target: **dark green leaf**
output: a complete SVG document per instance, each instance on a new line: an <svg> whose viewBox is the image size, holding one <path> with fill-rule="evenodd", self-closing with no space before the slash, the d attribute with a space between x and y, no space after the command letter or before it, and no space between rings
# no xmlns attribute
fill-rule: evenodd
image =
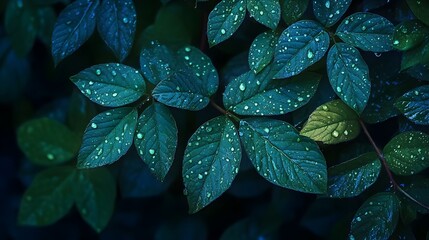
<svg viewBox="0 0 429 240"><path fill-rule="evenodd" d="M108 169L101 167L101 168L86 170L78 170L76 173L75 192L75 199L77 208L82 217L95 231L100 232L106 227L113 213L116 194L116 183L114 178Z"/></svg>
<svg viewBox="0 0 429 240"><path fill-rule="evenodd" d="M390 21L383 17L376 14L365 12L367 13L360 12L351 15L344 19L338 27L335 34L340 37L343 41L361 49L365 51L382 52L390 51L392 49L394 26Z"/></svg>
<svg viewBox="0 0 429 240"><path fill-rule="evenodd" d="M402 175L410 175L415 174L429 167L429 135L421 132L405 132L396 136L390 140L388 144L384 147L383 152L387 162L390 168L395 174Z"/></svg>
<svg viewBox="0 0 429 240"><path fill-rule="evenodd" d="M375 152L369 152L358 157L334 166L328 169L328 193L329 197L339 198L354 197L359 195L376 181L380 172L381 164Z"/></svg>
<svg viewBox="0 0 429 240"><path fill-rule="evenodd" d="M424 81L429 81L429 63L425 64L422 64L416 65L408 69L407 70L407 74L413 77L414 78Z"/></svg>
<svg viewBox="0 0 429 240"><path fill-rule="evenodd" d="M250 71L233 80L226 88L223 98L224 104L227 109L241 115L278 115L290 112L306 104L314 94L320 79L320 75L313 73L304 73L286 80L278 80L270 81L266 76L269 68L257 75Z"/></svg>
<svg viewBox="0 0 429 240"><path fill-rule="evenodd" d="M249 12L251 17L252 17L258 22L268 27L268 28L275 29L277 26L280 20L281 14L281 10L279 0L247 0L247 9Z"/></svg>
<svg viewBox="0 0 429 240"><path fill-rule="evenodd" d="M429 9L429 2L424 0L406 0L407 3L410 8L416 17L427 25L429 26L429 16L427 13L427 9Z"/></svg>
<svg viewBox="0 0 429 240"><path fill-rule="evenodd" d="M127 152L132 143L137 123L137 110L130 108L115 108L101 113L94 117L88 125L83 136L83 142L78 157L78 168L92 168L112 163L116 161Z"/></svg>
<svg viewBox="0 0 429 240"><path fill-rule="evenodd" d="M177 144L178 136L177 137L178 132L176 123L168 108L159 103L155 103L146 109L138 119L136 134L134 138L134 142L140 156L149 167L151 171L159 180L163 181L173 162Z"/></svg>
<svg viewBox="0 0 429 240"><path fill-rule="evenodd" d="M422 124L429 125L429 85L425 85L414 89L406 93L395 102L395 107L397 107L408 119L417 124Z"/></svg>
<svg viewBox="0 0 429 240"><path fill-rule="evenodd" d="M67 166L50 168L38 174L33 181L29 188L25 192L21 202L18 218L18 222L23 225L40 226L49 225L57 221L69 212L74 202L74 194L73 187L75 183L74 178L75 171L73 167Z"/></svg>
<svg viewBox="0 0 429 240"><path fill-rule="evenodd" d="M182 173L189 206L189 212L194 213L202 209L216 199L230 187L239 169L241 158L241 150L240 141L234 124L225 116L221 116L210 120L199 127L189 140L185 152L183 163L183 169Z"/></svg>
<svg viewBox="0 0 429 240"><path fill-rule="evenodd" d="M315 22L308 20L302 20L291 25L281 34L279 41L276 47L274 59L274 64L279 70L275 76L275 78L285 78L299 74L301 72L322 58L328 49L329 45L329 34L323 30L322 26L321 26Z"/></svg>
<svg viewBox="0 0 429 240"><path fill-rule="evenodd" d="M140 55L140 64L142 72L146 79L150 82L155 85L164 80L168 79L173 73L173 69L175 69L177 62L175 54L171 50L165 46L158 43L159 42L152 41L149 46L145 47L142 51Z"/></svg>
<svg viewBox="0 0 429 240"><path fill-rule="evenodd" d="M356 213L352 221L349 239L389 239L390 236L394 231L398 222L400 203L397 197L392 193L388 193L379 193L366 200Z"/></svg>
<svg viewBox="0 0 429 240"><path fill-rule="evenodd" d="M359 114L363 111L366 106L370 95L371 87L369 76L369 70L367 65L360 54L358 50L350 45L343 43L337 43L329 51L327 59L327 67L329 79L334 90L342 100Z"/></svg>
<svg viewBox="0 0 429 240"><path fill-rule="evenodd" d="M67 115L67 123L70 128L74 131L78 133L83 133L90 120L97 114L97 111L94 104L91 102L81 94L75 90L70 98L70 100Z"/></svg>
<svg viewBox="0 0 429 240"><path fill-rule="evenodd" d="M349 7L352 1L350 0L313 0L313 12L315 16L318 20L320 22L324 25L328 27L332 26L333 25L342 17Z"/></svg>
<svg viewBox="0 0 429 240"><path fill-rule="evenodd" d="M418 20L411 20L400 23L396 27L393 36L393 48L403 51L408 50L422 43L425 38L429 33L429 29L425 26Z"/></svg>
<svg viewBox="0 0 429 240"><path fill-rule="evenodd" d="M78 0L71 3L61 12L55 25L52 37L52 54L54 58L55 64L57 64L66 57L70 55L78 49L83 43L87 41L94 31L96 24L96 14L99 4L99 0Z"/></svg>
<svg viewBox="0 0 429 240"><path fill-rule="evenodd" d="M286 24L290 25L299 20L301 17L305 12L308 6L309 2L309 0L281 0L281 14L283 19Z"/></svg>
<svg viewBox="0 0 429 240"><path fill-rule="evenodd" d="M401 70L404 70L415 66L421 64L428 64L429 62L429 39L426 39L424 42L417 46L409 50L404 52L401 64Z"/></svg>
<svg viewBox="0 0 429 240"><path fill-rule="evenodd" d="M47 166L63 163L70 160L75 157L79 149L81 141L79 137L65 126L57 121L46 118L40 118L38 119L30 120L19 127L17 135L18 144L20 148L25 154L30 161L36 164Z"/></svg>
<svg viewBox="0 0 429 240"><path fill-rule="evenodd" d="M425 178L423 179L419 179L408 185L404 187L404 190L413 198L419 202L427 206L429 206L429 179ZM428 214L428 209L421 206L412 201L408 198L405 198L407 202L412 209L417 211L423 214Z"/></svg>
<svg viewBox="0 0 429 240"><path fill-rule="evenodd" d="M251 46L249 52L248 60L250 68L256 73L258 73L265 67L270 63L273 58L276 45L278 41L278 34L274 31L269 31L261 34L256 37Z"/></svg>
<svg viewBox="0 0 429 240"><path fill-rule="evenodd" d="M354 139L359 135L360 131L359 117L356 113L340 100L335 100L318 107L310 116L308 120L303 127L300 133L301 134L310 138L316 141L320 141L326 144L334 144Z"/></svg>
<svg viewBox="0 0 429 240"><path fill-rule="evenodd" d="M103 0L97 15L97 23L98 31L105 42L113 51L118 59L122 61L126 58L132 46L134 39L134 35L136 28L136 11L132 0Z"/></svg>
<svg viewBox="0 0 429 240"><path fill-rule="evenodd" d="M246 0L221 0L210 13L208 18L207 33L208 40L210 45L215 45L220 43L231 37L239 27L244 19L246 14Z"/></svg>
<svg viewBox="0 0 429 240"><path fill-rule="evenodd" d="M294 190L309 193L325 193L327 188L327 172L325 160L316 143L307 137L301 136L298 133L292 126L285 122L278 120L259 118L253 118L240 121L240 135L246 152L259 174L269 181L277 185Z"/></svg>
<svg viewBox="0 0 429 240"><path fill-rule="evenodd" d="M85 95L92 101L103 106L114 107L122 106L133 102L142 97L146 90L146 86L143 78L137 70L128 66L117 63L111 63L107 64L99 64L86 69L69 78L81 91Z"/></svg>
<svg viewBox="0 0 429 240"><path fill-rule="evenodd" d="M37 35L46 46L50 47L51 43L51 39L54 27L56 20L56 13L53 7L45 7L41 8L38 8L36 11L38 22L38 30Z"/></svg>

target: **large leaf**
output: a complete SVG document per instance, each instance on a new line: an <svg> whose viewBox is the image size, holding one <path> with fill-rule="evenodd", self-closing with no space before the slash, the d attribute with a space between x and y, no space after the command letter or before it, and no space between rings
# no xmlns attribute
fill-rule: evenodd
<svg viewBox="0 0 429 240"><path fill-rule="evenodd" d="M284 121L262 118L253 118L240 121L240 135L246 152L259 174L269 181L280 186L298 191L310 193L325 193L327 188L327 172L325 160L316 143L307 137L302 136L290 125Z"/></svg>
<svg viewBox="0 0 429 240"><path fill-rule="evenodd" d="M78 157L78 168L91 168L110 164L116 161L127 152L133 141L133 138L137 123L137 110L130 108L116 108L101 113L94 117L88 125L83 136L83 142Z"/></svg>
<svg viewBox="0 0 429 240"><path fill-rule="evenodd" d="M249 51L248 60L250 68L256 73L260 72L260 71L270 63L274 55L275 47L278 41L278 36L277 32L273 31L269 31L261 34L256 37L251 46Z"/></svg>
<svg viewBox="0 0 429 240"><path fill-rule="evenodd" d="M394 193L379 193L366 200L356 213L352 220L349 238L352 239L389 239L390 236L394 231L398 222L399 215L400 202Z"/></svg>
<svg viewBox="0 0 429 240"><path fill-rule="evenodd" d="M313 12L315 16L318 20L320 22L324 25L328 27L334 25L344 14L350 5L352 1L350 0L313 0Z"/></svg>
<svg viewBox="0 0 429 240"><path fill-rule="evenodd" d="M379 175L381 167L380 160L375 152L370 152L353 159L331 167L328 170L328 193L329 197L339 198L354 197L359 195L376 181Z"/></svg>
<svg viewBox="0 0 429 240"><path fill-rule="evenodd" d="M406 93L395 102L395 107L397 107L408 119L417 124L422 124L429 125L429 85L425 85L414 89Z"/></svg>
<svg viewBox="0 0 429 240"><path fill-rule="evenodd" d="M164 45L160 45L158 42L152 41L149 46L146 46L142 51L140 55L140 64L142 72L146 79L153 84L157 84L162 81L167 79L173 74L173 70L176 66L177 62L175 54L168 47Z"/></svg>
<svg viewBox="0 0 429 240"><path fill-rule="evenodd" d="M371 87L369 76L369 70L367 65L357 49L345 43L337 43L329 51L327 59L327 69L330 82L334 90L342 100L359 114L363 111L368 101L370 95Z"/></svg>
<svg viewBox="0 0 429 240"><path fill-rule="evenodd" d="M320 25L313 21L307 20L302 20L291 25L282 32L275 50L274 63L279 70L275 76L275 78L285 78L299 74L301 72L322 58L328 49L329 45L329 35Z"/></svg>
<svg viewBox="0 0 429 240"><path fill-rule="evenodd" d="M244 19L246 14L246 0L221 0L210 13L208 18L207 33L208 41L211 46L218 44L223 41L231 37L239 27Z"/></svg>
<svg viewBox="0 0 429 240"><path fill-rule="evenodd" d="M94 31L96 24L96 14L99 4L99 0L78 0L71 3L61 12L55 25L52 37L52 54L54 58L55 64L57 64L66 57L70 55L78 49L83 43L87 41Z"/></svg>
<svg viewBox="0 0 429 240"><path fill-rule="evenodd" d="M185 152L183 163L183 169L182 173L189 206L189 212L193 213L198 211L216 199L230 187L239 169L241 158L241 149L240 142L237 131L233 123L225 116L221 116L210 120L199 127L189 140Z"/></svg>
<svg viewBox="0 0 429 240"><path fill-rule="evenodd" d="M138 119L136 133L134 138L134 142L140 156L149 167L151 171L158 179L162 181L168 172L173 162L178 139L178 132L175 120L167 107L159 103L155 103L146 109Z"/></svg>
<svg viewBox="0 0 429 240"><path fill-rule="evenodd" d="M281 10L279 0L247 0L247 10L249 11L251 18L252 16L255 20L271 29L275 29L277 26L280 20L281 14Z"/></svg>
<svg viewBox="0 0 429 240"><path fill-rule="evenodd" d="M418 45L423 42L423 41L429 33L428 27L424 26L420 21L416 20L408 20L410 21L405 21L397 25L394 32L393 37L393 48L403 51L408 50Z"/></svg>
<svg viewBox="0 0 429 240"><path fill-rule="evenodd" d="M387 162L390 168L395 174L402 175L411 175L419 172L429 167L429 135L421 132L405 132L396 136L388 142L388 144L384 147L383 152Z"/></svg>
<svg viewBox="0 0 429 240"><path fill-rule="evenodd" d="M99 33L108 46L112 49L118 59L122 61L126 58L133 44L136 27L136 11L132 0L103 0L97 15L97 25Z"/></svg>
<svg viewBox="0 0 429 240"><path fill-rule="evenodd" d="M301 17L305 12L308 6L309 2L309 0L281 0L281 14L283 19L286 24L290 25L299 20Z"/></svg>
<svg viewBox="0 0 429 240"><path fill-rule="evenodd" d="M226 88L223 98L224 104L227 109L241 115L279 115L293 111L307 103L315 93L320 79L320 75L313 73L304 73L286 80L278 80L270 81L270 79L265 79L266 73L262 72L258 76L249 71L232 81Z"/></svg>
<svg viewBox="0 0 429 240"><path fill-rule="evenodd" d="M110 63L108 64L99 64L86 69L71 77L70 78L73 83L80 89L82 93L92 101L103 106L116 107L125 105L133 102L140 98L145 93L146 87L144 80L140 73L136 70L128 66L117 63Z"/></svg>
<svg viewBox="0 0 429 240"><path fill-rule="evenodd" d="M317 107L316 109L310 116L308 120L303 127L300 133L301 134L310 138L316 141L320 141L326 144L334 144L354 139L359 135L360 131L359 117L356 113L340 100L335 100Z"/></svg>
<svg viewBox="0 0 429 240"><path fill-rule="evenodd" d="M416 17L427 25L429 26L429 17L427 13L427 9L429 9L429 2L428 2L424 0L406 0L407 3L410 8Z"/></svg>
<svg viewBox="0 0 429 240"><path fill-rule="evenodd" d="M46 118L40 118L38 119L30 120L19 127L17 137L19 147L30 161L36 164L47 166L59 164L70 160L75 157L79 149L81 141L78 135L69 130L68 128L59 122Z"/></svg>
<svg viewBox="0 0 429 240"><path fill-rule="evenodd" d="M40 226L48 225L54 223L68 213L73 205L74 199L73 185L75 184L74 172L74 168L69 166L62 167L56 167L50 168L38 174L33 181L29 188L25 192L21 202L18 218L18 222L23 225Z"/></svg>
<svg viewBox="0 0 429 240"><path fill-rule="evenodd" d="M75 199L77 208L83 218L95 231L100 232L105 228L113 213L116 194L116 183L114 178L107 168L103 168L80 170L76 171L76 179L78 184L75 185Z"/></svg>
<svg viewBox="0 0 429 240"><path fill-rule="evenodd" d="M365 51L382 52L390 51L392 49L394 26L390 21L383 17L376 14L366 12L366 13L361 12L353 14L344 19L338 27L335 34L340 37L343 41L361 49Z"/></svg>

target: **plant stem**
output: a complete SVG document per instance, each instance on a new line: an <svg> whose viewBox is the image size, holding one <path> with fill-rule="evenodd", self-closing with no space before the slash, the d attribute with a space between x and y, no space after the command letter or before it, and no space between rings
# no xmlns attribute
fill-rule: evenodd
<svg viewBox="0 0 429 240"><path fill-rule="evenodd" d="M390 182L394 188L394 190L397 190L412 201L422 207L428 210L429 210L429 206L427 206L416 199L410 195L404 190L401 187L395 180L391 171L383 154L379 147L376 144L368 130L364 122L360 119L359 118L360 125L361 125L364 132L372 146L376 152L384 168L388 175Z"/></svg>
<svg viewBox="0 0 429 240"><path fill-rule="evenodd" d="M228 116L229 117L233 118L235 121L239 122L240 120L240 118L233 114L234 113L229 112L221 107L214 101L211 99L210 98L210 102L213 107L223 114Z"/></svg>

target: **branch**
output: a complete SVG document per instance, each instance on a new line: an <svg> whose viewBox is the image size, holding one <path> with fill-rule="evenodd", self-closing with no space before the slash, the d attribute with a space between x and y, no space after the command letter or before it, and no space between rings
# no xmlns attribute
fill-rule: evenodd
<svg viewBox="0 0 429 240"><path fill-rule="evenodd" d="M228 116L229 117L233 118L235 121L239 122L240 120L241 119L232 113L224 109L217 104L216 103L216 102L211 99L210 98L210 102L213 107L223 114Z"/></svg>

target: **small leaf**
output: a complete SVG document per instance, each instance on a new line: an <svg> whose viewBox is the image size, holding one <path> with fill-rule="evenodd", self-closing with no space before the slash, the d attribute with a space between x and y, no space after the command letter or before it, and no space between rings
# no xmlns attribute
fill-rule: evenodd
<svg viewBox="0 0 429 240"><path fill-rule="evenodd" d="M140 55L140 64L142 72L146 79L150 82L155 85L164 80L168 79L173 73L173 71L178 63L177 62L175 54L169 48L164 45L159 44L158 42L152 41L148 47L144 47Z"/></svg>
<svg viewBox="0 0 429 240"><path fill-rule="evenodd" d="M354 197L359 195L376 181L380 172L381 164L375 152L370 152L353 159L331 167L328 170L328 193L329 197L339 198Z"/></svg>
<svg viewBox="0 0 429 240"><path fill-rule="evenodd" d="M335 92L346 104L352 108L359 114L363 111L366 106L370 95L371 87L369 76L369 70L367 65L357 49L345 43L337 43L329 51L327 59L327 67L329 80Z"/></svg>
<svg viewBox="0 0 429 240"><path fill-rule="evenodd" d="M122 62L127 56L133 44L136 27L136 11L132 0L103 0L97 15L97 23L98 31L105 42L113 51L118 59Z"/></svg>
<svg viewBox="0 0 429 240"><path fill-rule="evenodd" d="M22 199L18 216L18 221L20 225L43 226L53 224L68 213L73 205L74 199L73 184L74 186L74 168L69 166L57 167L49 168L37 174L29 188L25 192Z"/></svg>
<svg viewBox="0 0 429 240"><path fill-rule="evenodd" d="M302 136L290 125L284 121L262 118L253 118L240 121L240 135L246 152L259 174L272 183L293 190L309 193L326 193L327 185L327 172L325 160L316 143L307 137Z"/></svg>
<svg viewBox="0 0 429 240"><path fill-rule="evenodd" d="M52 54L54 58L55 64L57 64L66 57L70 55L78 49L83 43L87 41L94 31L96 24L96 14L99 4L99 0L77 0L68 5L65 9L62 10L55 25L52 37Z"/></svg>
<svg viewBox="0 0 429 240"><path fill-rule="evenodd" d="M276 45L278 41L278 34L274 31L269 31L261 34L256 37L251 46L249 52L248 60L250 68L256 73L258 73L265 67L270 63L273 58Z"/></svg>
<svg viewBox="0 0 429 240"><path fill-rule="evenodd" d="M122 106L133 102L142 97L146 90L146 86L143 78L137 70L128 66L117 63L111 63L107 64L103 64L95 65L80 72L76 75L69 78L81 91L85 95L92 101L103 106L114 107Z"/></svg>
<svg viewBox="0 0 429 240"><path fill-rule="evenodd" d="M213 46L222 42L231 37L237 30L241 24L245 17L246 13L246 1L242 0L221 0L210 13L208 18L207 33L208 40L210 45Z"/></svg>
<svg viewBox="0 0 429 240"><path fill-rule="evenodd" d="M336 30L336 35L340 37L345 42L366 51L381 52L386 52L392 50L394 26L390 21L383 17L376 14L365 12L366 13L361 12L359 13L354 13L343 20Z"/></svg>
<svg viewBox="0 0 429 240"><path fill-rule="evenodd" d="M155 103L148 107L141 115L138 120L136 132L134 139L134 142L140 156L149 167L151 171L159 180L163 181L169 170L173 162L178 139L178 132L175 120L167 107L159 103Z"/></svg>
<svg viewBox="0 0 429 240"><path fill-rule="evenodd" d="M332 26L333 25L342 17L349 7L352 1L350 0L313 0L313 12L315 16L318 20L320 22L324 25L328 27Z"/></svg>
<svg viewBox="0 0 429 240"><path fill-rule="evenodd" d="M274 62L276 68L280 69L275 76L275 78L285 78L299 74L301 72L322 58L328 49L329 45L329 34L323 30L323 29L320 25L313 21L307 20L302 20L291 25L286 29L283 32L280 37L275 51Z"/></svg>
<svg viewBox="0 0 429 240"><path fill-rule="evenodd" d="M241 157L241 147L236 128L232 122L225 116L221 116L210 120L199 127L189 140L185 152L183 163L183 169L182 173L189 206L189 212L194 213L202 209L223 194L231 185L239 169Z"/></svg>
<svg viewBox="0 0 429 240"><path fill-rule="evenodd" d="M428 64L429 62L429 39L426 39L424 42L417 46L409 50L404 52L401 64L401 71L416 66L420 64Z"/></svg>
<svg viewBox="0 0 429 240"><path fill-rule="evenodd" d="M124 107L109 110L99 114L93 118L86 128L83 138L83 142L78 157L78 168L92 168L110 164L116 161L127 152L132 143L137 123L137 110L131 108Z"/></svg>
<svg viewBox="0 0 429 240"><path fill-rule="evenodd" d="M335 100L318 107L310 116L308 120L303 127L300 134L308 137L316 141L320 141L326 144L335 144L351 140L355 138L359 135L360 131L359 117L356 113L340 100Z"/></svg>
<svg viewBox="0 0 429 240"><path fill-rule="evenodd" d="M405 21L397 25L394 32L393 37L393 48L403 51L408 50L418 45L423 42L426 37L429 33L429 29L425 26L418 20L408 20L410 21Z"/></svg>
<svg viewBox="0 0 429 240"><path fill-rule="evenodd" d="M286 24L290 25L298 21L305 12L308 6L309 2L309 0L281 0L281 14L283 19Z"/></svg>
<svg viewBox="0 0 429 240"><path fill-rule="evenodd" d="M429 17L427 13L427 9L429 9L429 2L428 2L424 0L406 0L407 3L410 8L416 17L427 25L429 26Z"/></svg>
<svg viewBox="0 0 429 240"><path fill-rule="evenodd" d="M224 103L227 109L241 115L279 115L291 112L304 105L311 99L315 92L320 79L320 75L313 73L304 73L286 80L277 80L271 81L264 76L266 71L259 74L261 75L256 75L250 71L233 80L226 88L223 98Z"/></svg>
<svg viewBox="0 0 429 240"><path fill-rule="evenodd" d="M247 0L247 8L249 12L251 17L252 17L258 22L264 25L269 28L274 29L276 28L279 23L281 15L281 10L279 0Z"/></svg>
<svg viewBox="0 0 429 240"><path fill-rule="evenodd" d="M116 194L116 183L114 178L107 168L102 168L83 170L78 170L76 173L75 199L77 208L82 217L95 231L100 232L106 227L113 213L114 209Z"/></svg>
<svg viewBox="0 0 429 240"><path fill-rule="evenodd" d="M79 137L65 126L59 122L46 118L40 118L38 119L30 120L19 127L17 135L18 144L20 148L25 154L30 161L36 164L44 166L48 166L60 164L69 161L76 156L81 142Z"/></svg>
<svg viewBox="0 0 429 240"><path fill-rule="evenodd" d="M395 102L395 107L399 109L408 119L417 124L421 124L428 125L429 123L429 85L425 85L414 89L406 93Z"/></svg>
<svg viewBox="0 0 429 240"><path fill-rule="evenodd" d="M400 201L398 199L393 193L379 193L366 200L356 213L351 223L351 228L349 238L352 239L389 239L395 229L398 222L399 216Z"/></svg>
<svg viewBox="0 0 429 240"><path fill-rule="evenodd" d="M417 173L429 167L429 135L421 132L405 132L396 136L388 142L388 144L384 147L383 152L387 162L390 168L395 174L402 175L412 175Z"/></svg>

